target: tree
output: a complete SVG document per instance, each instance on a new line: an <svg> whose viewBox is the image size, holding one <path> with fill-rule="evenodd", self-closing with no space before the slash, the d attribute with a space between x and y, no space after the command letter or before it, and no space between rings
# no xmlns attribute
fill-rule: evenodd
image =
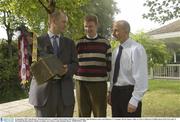
<svg viewBox="0 0 180 122"><path fill-rule="evenodd" d="M18 6L19 6L20 10L16 9L16 12L14 12L19 14L19 16L23 16L28 19L27 20L28 25L37 33L39 34L45 32L47 32L48 25L47 24L47 13L44 9L40 4L38 0L34 0L28 1L30 0L24 0L27 2L19 1L17 2ZM76 38L76 33L80 34L82 33L79 28L81 28L78 26L83 24L79 22L81 22L80 19L84 16L83 11L81 11L81 7L87 4L87 0L56 0L56 7L57 7L64 10L67 14L69 19L69 21L68 35L74 38ZM40 0L44 3L47 3L46 0ZM23 10L25 11L22 11ZM20 11L22 12L19 12Z"/></svg>
<svg viewBox="0 0 180 122"><path fill-rule="evenodd" d="M155 65L160 64L166 64L169 60L170 62L171 57L170 53L167 49L167 47L164 43L164 42L156 40L151 39L149 36L142 32L141 32L139 33L138 33L134 35L132 35L132 37L135 41L136 40L143 45L146 51L148 58L148 64L149 68L152 67L152 69Z"/></svg>
<svg viewBox="0 0 180 122"><path fill-rule="evenodd" d="M180 0L146 0L146 3L145 1L144 6L149 8L149 12L144 14L143 15L144 18L149 19L153 21L158 22L164 24L166 21L171 20L175 18L179 18L180 16Z"/></svg>
<svg viewBox="0 0 180 122"><path fill-rule="evenodd" d="M9 21L11 23L13 23L13 21L21 23L23 23L27 26L32 30L39 34L47 31L47 13L43 7L41 5L38 0L20 0L22 1L16 0L1 0L0 3L0 14L1 14L0 18L2 19L4 16L2 15L3 11L10 11L13 16L14 19ZM64 10L67 14L69 18L69 27L68 32L69 36L73 37L77 37L76 36L75 34L73 35L72 33L82 33L82 29L80 29L79 24L82 25L81 21L79 21L83 16L84 14L82 10L81 11L82 6L86 5L87 1L88 0L56 0L56 6L59 8ZM44 3L47 3L46 0L40 0ZM4 23L0 23L2 25L4 25Z"/></svg>
<svg viewBox="0 0 180 122"><path fill-rule="evenodd" d="M7 46L8 50L8 57L11 58L12 58L12 46L11 44L13 36L13 33L18 24L22 22L24 20L22 19L17 18L17 17L13 12L11 9L11 3L13 3L13 0L1 0L0 3L0 25L2 25L2 27L6 30L7 36L8 40L7 38L8 48Z"/></svg>
<svg viewBox="0 0 180 122"><path fill-rule="evenodd" d="M0 3L0 24L6 31L8 39L7 38L8 48L8 57L12 59L12 47L11 43L13 38L13 35L15 30L19 25L23 24L27 26L38 34L42 33L47 32L47 13L41 5L38 0L1 0ZM87 0L61 0L57 0L56 6L62 9L63 9L68 13L70 26L69 27L68 36L75 38L76 38L79 33L79 35L83 33L82 29L79 29L79 24L82 25L82 22L78 20L84 15L82 10L81 12L80 8L85 5L86 5L87 1ZM40 0L44 3L48 0Z"/></svg>
<svg viewBox="0 0 180 122"><path fill-rule="evenodd" d="M108 37L110 33L110 29L112 24L114 14L117 14L119 11L116 6L116 3L112 0L89 0L88 4L83 9L86 14L94 14L98 17L100 25L98 31L100 34L106 37L107 35Z"/></svg>

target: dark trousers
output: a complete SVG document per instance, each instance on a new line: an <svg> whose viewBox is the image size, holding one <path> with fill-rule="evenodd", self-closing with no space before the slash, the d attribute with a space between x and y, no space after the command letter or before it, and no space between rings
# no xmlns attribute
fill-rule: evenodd
<svg viewBox="0 0 180 122"><path fill-rule="evenodd" d="M36 111L36 116L39 117L71 117L73 116L74 106L74 105L69 106L65 106L63 102L61 90L61 81L59 80L55 80L53 81L52 81L50 85L51 85L50 90L48 97L47 103L43 106L36 106L34 107Z"/></svg>
<svg viewBox="0 0 180 122"><path fill-rule="evenodd" d="M76 81L76 91L77 101L78 105L79 117L89 117L91 116L91 112L93 112L94 117L106 117L107 99L107 82L94 82L80 81Z"/></svg>
<svg viewBox="0 0 180 122"><path fill-rule="evenodd" d="M131 100L133 89L135 88L132 86L113 86L111 94L112 108L112 117L141 117L141 110L142 104L140 101L139 103L136 111L132 113L128 113L127 110L128 105L130 98Z"/></svg>

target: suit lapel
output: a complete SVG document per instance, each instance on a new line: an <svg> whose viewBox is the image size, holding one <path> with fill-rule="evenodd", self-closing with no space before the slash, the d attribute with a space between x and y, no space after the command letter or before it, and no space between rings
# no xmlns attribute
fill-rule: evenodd
<svg viewBox="0 0 180 122"><path fill-rule="evenodd" d="M59 40L59 50L60 48L59 52L60 50L60 55L62 53L65 47L64 45L65 41L63 36L61 36Z"/></svg>
<svg viewBox="0 0 180 122"><path fill-rule="evenodd" d="M45 37L45 45L47 49L48 54L49 53L53 53L53 47L51 43L50 38L48 34L46 34Z"/></svg>

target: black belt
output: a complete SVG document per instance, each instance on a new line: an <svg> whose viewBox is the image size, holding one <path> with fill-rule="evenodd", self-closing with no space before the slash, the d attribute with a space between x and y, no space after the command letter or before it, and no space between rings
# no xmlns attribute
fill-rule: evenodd
<svg viewBox="0 0 180 122"><path fill-rule="evenodd" d="M49 82L55 83L59 83L61 79L53 79Z"/></svg>
<svg viewBox="0 0 180 122"><path fill-rule="evenodd" d="M134 89L134 85L128 85L124 86L113 86L113 87L118 89L121 90L130 90Z"/></svg>

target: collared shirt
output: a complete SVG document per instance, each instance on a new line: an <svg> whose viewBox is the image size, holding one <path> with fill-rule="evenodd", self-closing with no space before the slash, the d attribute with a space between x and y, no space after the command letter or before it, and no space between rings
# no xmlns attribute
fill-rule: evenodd
<svg viewBox="0 0 180 122"><path fill-rule="evenodd" d="M88 36L90 35L86 35L87 38L89 39L93 39L97 38L98 34L96 33L97 34L93 37Z"/></svg>
<svg viewBox="0 0 180 122"><path fill-rule="evenodd" d="M53 46L53 40L54 42L53 37L54 36L55 36L55 34L51 33L53 32L48 31L48 35L49 35L52 46ZM59 38L56 38L56 40L59 47L59 41L60 37L60 35L56 35L57 36L59 37ZM54 78L55 79L62 79L60 77L56 75Z"/></svg>
<svg viewBox="0 0 180 122"><path fill-rule="evenodd" d="M48 34L50 38L51 43L53 46L53 36L55 36L55 35L56 34L51 33L53 32L48 31ZM57 35L56 36L58 36L58 38L56 38L56 40L59 47L59 43L60 35Z"/></svg>
<svg viewBox="0 0 180 122"><path fill-rule="evenodd" d="M111 91L113 86L113 85L118 86L134 85L134 90L132 94L132 96L129 102L131 104L137 107L138 103L142 98L144 94L147 90L148 86L148 81L147 62L147 56L145 50L142 45L129 38L128 40L127 40L123 43L121 45L123 48L121 57L120 61L120 65L119 74L117 80L117 81L114 85L113 82L113 76L114 72L115 62L118 52L119 48L118 48L119 46L114 49L112 56L112 68L110 77L110 86L109 91Z"/></svg>

